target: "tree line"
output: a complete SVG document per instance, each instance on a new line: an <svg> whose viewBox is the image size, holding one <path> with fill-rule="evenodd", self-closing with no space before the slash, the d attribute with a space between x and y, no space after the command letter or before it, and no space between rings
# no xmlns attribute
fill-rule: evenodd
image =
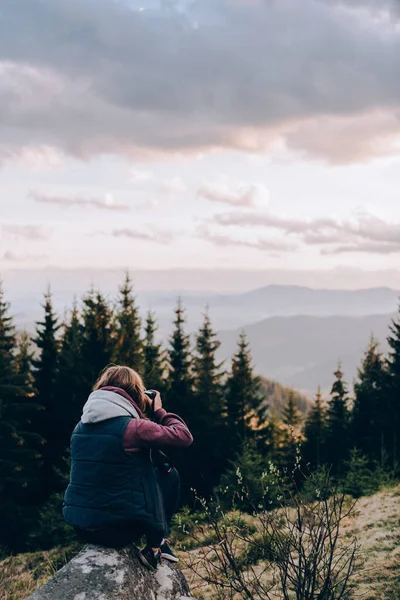
<svg viewBox="0 0 400 600"><path fill-rule="evenodd" d="M179 300L175 312L173 330L166 347L158 342L156 317L149 311L143 324L131 280L128 274L120 289L116 305L112 305L100 291L92 289L83 298L79 307L76 303L61 322L55 313L50 292L44 295L43 318L37 324L33 340L26 332L17 333L4 292L0 285L0 545L5 551L17 551L54 544L60 520L61 500L69 469L68 449L71 432L80 418L82 407L100 371L110 363L129 365L142 374L146 386L160 390L167 411L178 413L188 424L196 441L188 451L173 456L183 480L183 503L191 503L191 489L206 497L221 484L233 485L230 476L239 467L256 477L268 460L290 471L299 457L299 445L305 462L315 468L329 465L337 477L344 475L353 450L357 448L364 467L372 469L377 465L397 471L400 452L400 319L392 323L389 335L390 354L383 357L375 340L371 340L361 365L351 400L340 366L336 371L329 402L325 403L319 390L312 408L304 420L297 407L294 394L290 394L281 419L274 418L265 402L260 379L254 372L249 345L243 332L239 337L237 348L228 370L217 358L219 343L208 314L204 315L203 323L193 338L186 332L184 308ZM52 524L50 517L55 506L57 527Z"/></svg>

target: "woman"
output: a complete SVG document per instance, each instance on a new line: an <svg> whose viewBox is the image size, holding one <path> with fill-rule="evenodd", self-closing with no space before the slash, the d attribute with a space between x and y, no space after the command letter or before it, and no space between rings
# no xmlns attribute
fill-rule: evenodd
<svg viewBox="0 0 400 600"><path fill-rule="evenodd" d="M161 559L177 562L177 558L164 538L168 534L170 521L178 506L180 481L178 472L163 461L164 455L159 451L171 448L187 448L193 441L191 433L181 418L163 409L160 394L156 391L154 400L146 396L142 379L132 368L121 366L108 366L100 376L83 408L81 419L73 432L71 440L71 471L70 482L65 494L63 512L66 522L74 526L80 537L86 542L116 547L128 545L145 533L147 544L139 556L143 564L152 570L156 569ZM143 412L154 402L153 421L146 419Z"/></svg>

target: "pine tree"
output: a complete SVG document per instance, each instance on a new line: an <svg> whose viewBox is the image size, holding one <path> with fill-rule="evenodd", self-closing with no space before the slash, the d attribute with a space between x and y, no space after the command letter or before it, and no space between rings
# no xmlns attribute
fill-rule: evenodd
<svg viewBox="0 0 400 600"><path fill-rule="evenodd" d="M15 410L18 396L20 392L16 377L15 349L16 341L15 329L12 318L9 314L9 304L5 301L3 288L0 281L0 458L0 520L2 524L0 532L0 545L5 546L12 546L12 535L15 531L15 510L13 505L12 490L18 477L18 466L16 450L18 446L17 424L15 418Z"/></svg>
<svg viewBox="0 0 400 600"><path fill-rule="evenodd" d="M33 358L32 341L26 330L20 335L18 346L18 353L16 357L17 368L19 376L26 383L24 383L27 394L31 396L35 396L34 379L32 372L32 362Z"/></svg>
<svg viewBox="0 0 400 600"><path fill-rule="evenodd" d="M191 371L192 357L190 350L190 338L185 331L185 315L181 300L179 298L175 312L174 328L169 343L169 347L167 351L167 371L165 408L169 411L177 414L186 421L190 429L193 430L193 421L196 409L194 400L192 370ZM172 453L174 461L181 475L182 487L181 500L185 503L192 501L191 489L197 482L191 456L197 452L191 446L188 451Z"/></svg>
<svg viewBox="0 0 400 600"><path fill-rule="evenodd" d="M27 332L22 332L18 344L18 349L15 355L16 377L18 392L13 403L9 405L4 418L13 427L12 444L9 448L9 455L14 465L12 476L5 491L5 496L8 500L9 506L7 517L4 522L4 534L7 538L7 545L12 551L17 552L26 550L26 543L31 529L36 525L37 509L35 505L35 499L40 495L42 456L44 440L36 431L37 418L41 416L42 407L37 404L31 367L32 361L31 339Z"/></svg>
<svg viewBox="0 0 400 600"><path fill-rule="evenodd" d="M398 320L393 320L390 329L390 334L388 338L388 343L390 348L388 360L387 399L386 417L385 422L386 443L389 456L393 460L393 465L398 467L400 460L400 306Z"/></svg>
<svg viewBox="0 0 400 600"><path fill-rule="evenodd" d="M15 362L13 353L15 348L16 340L15 329L12 318L9 314L9 304L5 301L3 288L0 280L0 417L8 403L10 398L14 398L16 392L15 385Z"/></svg>
<svg viewBox="0 0 400 600"><path fill-rule="evenodd" d="M147 386L157 390L163 393L164 387L165 355L161 344L156 343L155 337L157 330L157 325L154 317L151 311L149 311L147 316L145 328L145 335L143 351L143 378Z"/></svg>
<svg viewBox="0 0 400 600"><path fill-rule="evenodd" d="M59 399L57 414L57 425L59 433L60 451L64 456L65 450L69 445L70 437L74 427L80 419L82 407L86 399L86 385L84 368L84 364L82 358L82 328L78 308L75 302L68 320L64 320L61 338L57 384L57 391Z"/></svg>
<svg viewBox="0 0 400 600"><path fill-rule="evenodd" d="M328 405L327 416L326 457L328 464L332 466L334 473L341 474L343 462L348 458L349 448L349 422L348 393L346 384L343 380L343 374L340 362L337 369L334 373L336 379L332 387L331 394L331 398Z"/></svg>
<svg viewBox="0 0 400 600"><path fill-rule="evenodd" d="M239 336L237 352L232 359L231 372L225 383L227 416L229 431L228 437L232 446L237 448L239 443L247 440L256 438L256 432L262 425L261 420L261 416L265 411L263 404L264 397L261 391L261 378L254 375L250 350L245 333L243 332Z"/></svg>
<svg viewBox="0 0 400 600"><path fill-rule="evenodd" d="M263 445L258 447L259 453L265 457L274 464L279 465L281 461L284 447L286 442L286 429L283 425L281 420L274 411L271 410L263 427L262 432Z"/></svg>
<svg viewBox="0 0 400 600"><path fill-rule="evenodd" d="M1 525L0 544L15 552L22 551L34 516L32 502L38 487L38 477L41 455L41 438L34 432L33 419L39 408L35 402L31 371L30 339L27 333L22 333L17 352L11 345L12 340L16 343L12 322L6 312L8 308L2 297L2 291L0 290L0 358L5 358L2 351L7 347L9 354L8 365L3 359L0 380L2 406L0 425L0 476L1 486L0 517ZM6 388L4 376L8 370L8 382Z"/></svg>
<svg viewBox="0 0 400 600"><path fill-rule="evenodd" d="M190 337L185 332L185 318L184 309L179 298L175 314L174 329L170 341L169 348L167 352L168 364L167 393L167 407L169 411L176 413L182 417L190 426L193 415L194 408L193 391L193 380L191 370L192 358L190 350Z"/></svg>
<svg viewBox="0 0 400 600"><path fill-rule="evenodd" d="M326 432L326 409L323 403L320 386L318 388L314 403L306 419L304 431L305 440L303 446L303 454L306 461L308 463L313 467L320 467L325 463L324 447Z"/></svg>
<svg viewBox="0 0 400 600"><path fill-rule="evenodd" d="M386 376L384 365L378 342L372 338L363 359L361 367L358 371L358 379L354 385L355 398L351 418L352 445L356 447L370 459L379 460L384 452L384 438L383 417L386 417L383 402L385 392L384 388Z"/></svg>
<svg viewBox="0 0 400 600"><path fill-rule="evenodd" d="M59 364L59 341L57 337L60 326L53 310L52 297L50 291L44 295L44 320L37 323L35 342L38 350L38 357L33 360L35 385L37 393L37 402L43 409L37 417L35 426L37 432L44 440L42 456L40 499L45 500L57 485L56 467L59 461L59 433L56 426L57 406L59 400L57 390L57 384Z"/></svg>
<svg viewBox="0 0 400 600"><path fill-rule="evenodd" d="M14 375L14 359L13 354L16 342L15 329L12 318L9 314L10 305L5 300L4 293L1 281L0 282L0 399L1 403L0 408L4 405L9 394L14 392L12 382Z"/></svg>
<svg viewBox="0 0 400 600"><path fill-rule="evenodd" d="M83 311L82 316L83 320L82 331L82 360L84 371L84 379L83 396L89 394L93 386L101 371L111 362L113 354L112 325L112 319L113 313L104 296L98 291L91 290L83 300Z"/></svg>
<svg viewBox="0 0 400 600"><path fill-rule="evenodd" d="M140 372L143 361L143 345L141 337L141 321L133 292L133 288L129 274L127 272L123 286L120 289L120 296L118 302L118 308L115 317L115 343L113 359L117 364L126 365Z"/></svg>
<svg viewBox="0 0 400 600"><path fill-rule="evenodd" d="M355 498L360 498L361 496L374 494L378 490L379 484L379 480L375 473L371 470L371 463L367 456L363 455L358 448L353 448L350 452L349 460L345 462L346 472L343 482L343 491L347 494L351 495Z"/></svg>
<svg viewBox="0 0 400 600"><path fill-rule="evenodd" d="M198 411L208 417L214 416L217 420L221 420L223 413L223 396L221 364L217 362L216 353L220 346L220 342L216 338L216 334L212 328L211 322L207 313L205 313L202 327L199 329L196 340L196 352L193 361L194 389Z"/></svg>
<svg viewBox="0 0 400 600"><path fill-rule="evenodd" d="M285 425L294 429L297 429L301 422L301 416L300 412L297 407L295 399L294 391L290 389L287 401L283 408L282 413L282 420Z"/></svg>
<svg viewBox="0 0 400 600"><path fill-rule="evenodd" d="M16 430L18 438L18 450L16 460L18 464L18 477L15 481L20 491L20 499L31 501L32 493L38 490L38 477L42 461L42 451L44 440L35 430L35 425L44 408L38 404L34 384L32 369L33 355L31 338L25 330L20 336L16 358L16 367L18 387L20 391L17 397L15 420L17 426Z"/></svg>
<svg viewBox="0 0 400 600"><path fill-rule="evenodd" d="M282 466L288 470L288 472L293 472L298 451L298 446L300 442L300 435L299 426L301 422L301 414L297 407L294 392L291 388L288 395L287 401L284 406L282 412L282 421L285 426L283 433L283 440L281 452L281 460Z"/></svg>
<svg viewBox="0 0 400 600"><path fill-rule="evenodd" d="M197 480L193 486L207 496L218 482L227 462L226 450L224 440L226 439L225 418L221 364L217 361L216 354L220 344L212 327L209 316L205 313L203 324L197 333L195 351L193 362L195 410L191 418L192 429L196 444L192 454Z"/></svg>

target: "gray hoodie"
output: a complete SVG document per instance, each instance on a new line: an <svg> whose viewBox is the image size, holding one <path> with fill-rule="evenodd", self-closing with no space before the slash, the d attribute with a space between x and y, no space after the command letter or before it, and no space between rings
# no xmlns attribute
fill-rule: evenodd
<svg viewBox="0 0 400 600"><path fill-rule="evenodd" d="M91 393L87 401L84 406L81 419L82 423L95 423L107 420L115 417L128 416L137 419L141 418L133 405L125 398L119 394L114 392L103 390L98 390Z"/></svg>

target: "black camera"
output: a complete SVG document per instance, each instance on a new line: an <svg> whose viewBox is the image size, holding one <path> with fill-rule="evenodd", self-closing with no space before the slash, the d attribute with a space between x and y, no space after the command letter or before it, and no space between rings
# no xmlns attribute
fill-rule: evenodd
<svg viewBox="0 0 400 600"><path fill-rule="evenodd" d="M145 390L144 393L151 401L152 402L151 407L151 418L155 417L154 416L155 408L155 401L157 393L157 391L155 390Z"/></svg>

